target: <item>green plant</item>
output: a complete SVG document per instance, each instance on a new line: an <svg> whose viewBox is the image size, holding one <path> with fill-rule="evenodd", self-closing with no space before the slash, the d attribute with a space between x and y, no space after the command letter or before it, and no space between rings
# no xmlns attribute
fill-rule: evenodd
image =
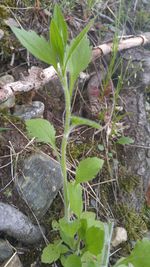
<svg viewBox="0 0 150 267"><path fill-rule="evenodd" d="M74 181L68 181L67 177L66 154L66 149L69 136L73 128L79 125L84 124L97 129L102 129L99 124L90 120L71 115L71 103L74 87L79 74L82 71L87 67L91 59L91 48L87 37L87 33L93 22L92 20L75 39L68 45L68 35L67 26L60 9L56 4L54 9L54 13L51 21L49 34L51 42L47 42L44 38L39 36L33 31L28 32L22 29L12 27L12 30L16 35L22 44L35 56L48 64L52 64L56 71L63 87L65 99L65 112L64 131L62 139L60 155L59 155L55 140L55 128L47 120L41 119L34 119L26 121L27 130L30 136L35 138L40 142L49 143L56 153L60 163L63 176L64 213L64 217L57 222L53 221L53 229L59 232L59 238L45 248L42 254L42 262L51 264L59 259L64 267L108 267L112 231L113 227L113 223L103 223L97 220L93 212L83 212L82 188L81 183L92 180L97 174L103 166L103 160L96 157L87 158L82 160L77 167ZM127 261L115 266L120 267L127 266L128 259Z"/></svg>

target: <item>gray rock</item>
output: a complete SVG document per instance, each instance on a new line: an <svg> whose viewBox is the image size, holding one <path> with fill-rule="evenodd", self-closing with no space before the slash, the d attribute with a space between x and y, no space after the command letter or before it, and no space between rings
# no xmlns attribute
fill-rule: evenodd
<svg viewBox="0 0 150 267"><path fill-rule="evenodd" d="M33 100L32 105L26 105L28 104L20 105L16 105L15 107L15 111L13 115L14 115L24 120L27 120L33 118L41 118L43 117L44 109L45 107L43 103L39 101L34 101Z"/></svg>
<svg viewBox="0 0 150 267"><path fill-rule="evenodd" d="M59 163L48 156L42 153L37 153L24 160L22 172L23 175L18 177L16 181L17 187L20 194L22 198L24 198L27 203L34 213L39 219L44 215L50 206L53 200L62 186L62 178L61 169Z"/></svg>
<svg viewBox="0 0 150 267"><path fill-rule="evenodd" d="M11 246L7 240L0 239L0 262L2 262L7 259L10 258L13 253L13 250Z"/></svg>
<svg viewBox="0 0 150 267"><path fill-rule="evenodd" d="M36 243L42 239L42 234L38 226L33 225L32 223L27 216L26 216L21 212L15 208L10 205L0 202L0 231L1 231L7 234L24 243L31 244L32 244Z"/></svg>
<svg viewBox="0 0 150 267"><path fill-rule="evenodd" d="M22 267L23 266L17 254L15 253L9 260L2 265L0 267L7 267L5 266L10 267Z"/></svg>

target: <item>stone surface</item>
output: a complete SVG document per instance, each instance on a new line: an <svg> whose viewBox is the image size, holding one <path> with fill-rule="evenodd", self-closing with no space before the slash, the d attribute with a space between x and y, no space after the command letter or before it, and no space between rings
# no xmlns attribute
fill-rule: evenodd
<svg viewBox="0 0 150 267"><path fill-rule="evenodd" d="M0 262L2 262L7 259L10 258L11 255L13 254L13 250L11 246L7 240L0 239Z"/></svg>
<svg viewBox="0 0 150 267"><path fill-rule="evenodd" d="M25 104L21 105L16 105L15 107L15 111L13 115L18 117L24 120L27 120L33 118L41 118L43 117L44 109L45 107L43 103L39 101L34 101L33 100L32 105Z"/></svg>
<svg viewBox="0 0 150 267"><path fill-rule="evenodd" d="M0 266L1 267L23 267L23 266L17 254L15 252L14 255L7 261Z"/></svg>
<svg viewBox="0 0 150 267"><path fill-rule="evenodd" d="M126 232L125 228L121 227L116 227L114 230L112 239L112 243L111 241L113 247L115 247L122 243L123 242L127 241L127 230Z"/></svg>
<svg viewBox="0 0 150 267"><path fill-rule="evenodd" d="M0 202L0 231L5 233L10 236L11 236L20 241L24 243L31 244L32 244L36 243L42 239L42 234L38 226L33 225L29 218L26 216L21 212L15 208L10 205Z"/></svg>
<svg viewBox="0 0 150 267"><path fill-rule="evenodd" d="M40 219L46 212L50 206L53 200L62 186L62 176L60 167L59 163L48 156L42 153L37 153L24 160L23 165L22 171L22 175L18 176L16 183L19 192L21 196L28 204L36 216Z"/></svg>

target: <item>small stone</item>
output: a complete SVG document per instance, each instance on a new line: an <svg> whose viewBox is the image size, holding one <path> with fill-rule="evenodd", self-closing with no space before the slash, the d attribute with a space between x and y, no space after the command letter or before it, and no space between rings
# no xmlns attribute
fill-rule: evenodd
<svg viewBox="0 0 150 267"><path fill-rule="evenodd" d="M39 220L46 212L59 191L62 187L62 175L60 165L59 163L43 153L37 153L24 160L23 164L22 173L17 179L16 183L19 193L23 199L25 199L29 206Z"/></svg>
<svg viewBox="0 0 150 267"><path fill-rule="evenodd" d="M6 267L4 266L11 267L22 267L23 266L17 254L15 252L14 255L6 262L2 265L0 267Z"/></svg>
<svg viewBox="0 0 150 267"><path fill-rule="evenodd" d="M33 100L32 105L26 104L21 105L17 105L15 106L15 110L13 114L13 115L18 117L24 120L27 120L33 118L43 118L44 109L45 107L43 103L39 101L34 101Z"/></svg>
<svg viewBox="0 0 150 267"><path fill-rule="evenodd" d="M122 243L123 242L127 241L127 232L125 228L121 227L116 227L114 230L112 240L111 242L113 247L115 247Z"/></svg>
<svg viewBox="0 0 150 267"><path fill-rule="evenodd" d="M2 262L7 259L11 257L10 256L13 254L13 250L10 244L7 240L0 239L0 262Z"/></svg>

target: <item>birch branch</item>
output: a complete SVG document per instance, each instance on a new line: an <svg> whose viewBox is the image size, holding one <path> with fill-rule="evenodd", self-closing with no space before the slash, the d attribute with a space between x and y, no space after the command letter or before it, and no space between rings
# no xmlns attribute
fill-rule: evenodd
<svg viewBox="0 0 150 267"><path fill-rule="evenodd" d="M56 72L52 66L45 69L43 69L36 67L32 67L29 71L29 76L25 77L25 81L19 81L0 86L0 108L5 102L5 106L9 108L15 105L14 101L16 101L11 99L15 99L15 95L20 93L23 92L28 92L32 90L37 90L39 89L46 84L51 80L57 75ZM150 32L147 32L142 35L134 37L130 37L122 40L121 39L118 45L118 51L120 51L131 48L143 45L150 43ZM104 55L106 55L112 52L113 50L113 42L109 42L94 48L92 54L92 61Z"/></svg>
<svg viewBox="0 0 150 267"><path fill-rule="evenodd" d="M141 35L134 37L133 36L119 41L118 47L118 51L121 51L126 49L130 49L134 47L136 47L150 43L150 32L148 32ZM104 55L106 55L112 52L113 50L113 42L110 42L103 44L94 48L92 54L92 60L95 60L100 57Z"/></svg>

